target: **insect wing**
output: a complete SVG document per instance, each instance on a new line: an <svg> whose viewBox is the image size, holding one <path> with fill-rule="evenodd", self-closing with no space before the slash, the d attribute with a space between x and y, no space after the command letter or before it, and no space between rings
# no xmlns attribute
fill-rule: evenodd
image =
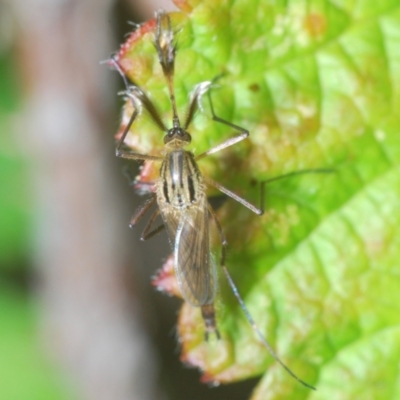
<svg viewBox="0 0 400 400"><path fill-rule="evenodd" d="M176 276L183 298L189 303L194 306L200 306L212 303L215 295L216 287L215 263L210 253L209 236L208 212L206 199L198 206L192 206L182 213L176 233L174 247L174 259Z"/></svg>

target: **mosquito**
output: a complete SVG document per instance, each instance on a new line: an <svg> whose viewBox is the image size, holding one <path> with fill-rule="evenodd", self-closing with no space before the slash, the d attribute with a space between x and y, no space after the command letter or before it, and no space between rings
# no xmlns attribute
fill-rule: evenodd
<svg viewBox="0 0 400 400"><path fill-rule="evenodd" d="M258 215L262 215L264 211L264 187L267 182L288 176L308 172L322 172L322 170L304 170L275 178L261 183L260 207L255 206L220 184L202 175L197 164L199 160L236 144L249 137L249 131L219 117L215 113L209 90L213 83L212 81L203 82L195 86L190 98L187 112L183 122L179 119L174 92L174 76L176 45L169 15L162 10L156 12L156 23L154 42L160 64L167 84L172 111L172 127L170 128L164 123L156 107L140 87L129 84L115 57L109 61L121 75L127 88L126 95L130 100L134 109L129 121L117 143L116 156L130 160L152 161L161 163L159 178L152 185L144 184L144 191L152 196L137 210L129 225L134 226L156 202L158 207L149 220L140 239L146 240L158 233L165 227L173 253L175 273L183 299L192 306L200 308L205 327L205 340L213 334L219 339L214 306L217 285L216 264L211 254L209 224L213 219L222 243L220 265L248 321L259 339L275 360L294 378L306 387L315 390L315 388L302 380L283 363L261 332L247 308L225 264L227 241L215 213L206 196L206 186L212 186ZM200 100L204 94L208 95L212 119L237 131L237 135L196 156L192 152L185 149L191 142L191 136L188 130L196 112L201 107ZM124 142L132 124L145 108L157 126L165 133L164 140L165 148L162 155L140 154L124 148ZM164 224L152 230L153 224L160 214ZM136 184L141 189L141 182Z"/></svg>

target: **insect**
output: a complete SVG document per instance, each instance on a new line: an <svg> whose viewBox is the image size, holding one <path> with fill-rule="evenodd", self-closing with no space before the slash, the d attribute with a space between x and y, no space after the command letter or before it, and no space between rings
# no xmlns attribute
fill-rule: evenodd
<svg viewBox="0 0 400 400"><path fill-rule="evenodd" d="M291 376L310 389L316 389L296 376L279 358L257 326L247 308L225 264L227 241L213 209L208 202L205 189L207 185L212 186L240 203L259 216L264 213L264 185L269 181L264 181L261 186L260 207L255 206L218 183L201 175L197 162L203 158L227 148L249 137L249 131L219 117L215 114L209 90L213 82L209 81L198 84L194 89L190 98L187 113L182 123L178 115L174 91L174 75L176 48L170 17L163 11L157 11L156 16L156 27L154 37L154 43L162 70L167 84L172 111L172 128L165 125L156 107L140 87L129 84L116 59L112 57L111 64L121 73L127 88L126 94L132 103L134 110L130 119L117 143L116 156L126 159L161 162L159 177L152 185L137 183L143 192L151 194L150 198L139 208L131 221L131 226L135 225L156 202L158 207L151 217L142 234L142 239L146 240L166 228L173 253L175 273L182 296L186 302L195 307L199 307L205 324L205 339L214 334L217 338L221 337L217 328L214 304L217 284L216 263L211 254L209 225L212 220L215 224L221 240L222 247L220 265L246 317L259 339L274 358ZM185 148L191 143L191 136L188 129L199 106L200 100L204 94L208 95L212 119L237 131L237 135L196 156ZM165 133L164 140L165 149L163 155L140 154L124 148L124 142L131 126L143 109L147 111L157 126ZM156 219L160 214L164 224L151 230ZM304 170L284 176L312 171Z"/></svg>

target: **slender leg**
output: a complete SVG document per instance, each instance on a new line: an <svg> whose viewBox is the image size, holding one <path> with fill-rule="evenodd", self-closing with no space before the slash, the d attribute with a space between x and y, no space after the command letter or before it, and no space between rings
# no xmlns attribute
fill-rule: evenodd
<svg viewBox="0 0 400 400"><path fill-rule="evenodd" d="M325 168L327 169L322 168L320 169L309 169L298 171L291 172L280 176L271 178L264 181L260 182L260 204L259 208L223 186L217 182L208 178L204 177L204 181L208 184L214 187L252 211L253 212L258 215L262 215L265 210L265 188L266 184L282 179L294 176L310 173L332 173L336 170Z"/></svg>
<svg viewBox="0 0 400 400"><path fill-rule="evenodd" d="M168 130L160 118L159 113L154 105L142 90L136 86L130 86L126 77L119 65L115 57L111 57L110 61L113 66L119 73L123 80L126 87L126 92L131 101L134 111L117 144L116 151L116 156L124 159L141 160L157 160L161 161L163 158L158 156L146 155L129 151L122 150L121 148L133 122L138 117L141 106L143 106L149 113L151 117L162 130L164 131Z"/></svg>
<svg viewBox="0 0 400 400"><path fill-rule="evenodd" d="M241 127L223 119L217 116L215 113L211 97L210 91L207 92L209 102L213 120L228 126L242 133L234 137L228 139L222 143L197 156L196 161L209 155L231 146L245 139L249 136L249 131Z"/></svg>
<svg viewBox="0 0 400 400"><path fill-rule="evenodd" d="M222 265L222 268L226 276L234 294L238 301L248 321L261 342L275 360L295 379L303 385L309 389L316 390L316 388L307 383L298 377L290 368L286 366L283 362L278 356L264 336L255 322L243 300L228 270L225 265Z"/></svg>
<svg viewBox="0 0 400 400"><path fill-rule="evenodd" d="M160 232L165 228L165 225L163 224L151 231L150 230L155 220L158 216L160 212L158 208L153 214L149 221L148 222L142 234L140 239L143 241L147 240L154 236Z"/></svg>
<svg viewBox="0 0 400 400"><path fill-rule="evenodd" d="M142 218L155 202L157 197L154 195L149 199L140 207L132 218L129 225L132 229L136 225L138 221ZM155 229L153 231L149 232L155 220L159 214L158 208L153 214L146 226L141 236L141 240L144 241L149 239L154 236L161 231L165 227L164 224L161 225Z"/></svg>
<svg viewBox="0 0 400 400"><path fill-rule="evenodd" d="M265 187L266 184L274 181L293 176L309 173L329 173L336 172L332 169L326 169L323 168L319 169L308 169L289 173L260 182L260 206L259 208L218 183L208 178L204 178L207 183L215 187L223 193L229 196L249 209L257 215L261 215L264 213ZM198 160L212 154L231 146L245 139L249 136L249 131L241 127L223 119L217 116L215 113L211 97L210 91L207 91L213 120L222 123L239 131L241 134L228 139L220 144L197 156L196 155L196 160ZM195 106L191 105L190 109Z"/></svg>
<svg viewBox="0 0 400 400"><path fill-rule="evenodd" d="M337 172L333 169L329 168L318 168L314 169L307 169L296 171L295 171L281 175L276 177L270 178L266 180L261 182L261 184L266 184L275 181L288 178L289 177L306 174L311 173L333 173Z"/></svg>
<svg viewBox="0 0 400 400"><path fill-rule="evenodd" d="M154 195L149 199L142 205L141 205L135 213L130 222L129 227L132 228L136 225L138 221L142 219L142 218L155 202L156 200L156 196Z"/></svg>
<svg viewBox="0 0 400 400"><path fill-rule="evenodd" d="M262 182L261 186L262 190L261 191L261 206L262 207L258 208L249 202L228 189L213 180L204 177L204 181L208 184L216 188L222 192L223 193L232 198L253 212L258 215L262 215L264 211L263 205L264 201L264 186Z"/></svg>
<svg viewBox="0 0 400 400"><path fill-rule="evenodd" d="M245 139L249 136L249 132L246 132L239 135L230 138L220 144L215 146L207 151L196 156L196 161L205 157L211 154L213 154L233 145Z"/></svg>
<svg viewBox="0 0 400 400"><path fill-rule="evenodd" d="M211 207L209 205L209 213L215 221L221 240L222 245L221 266L227 278L228 282L244 313L249 323L253 329L256 335L264 346L275 360L294 378L303 385L309 389L316 390L315 388L302 380L288 368L278 356L263 334L254 320L242 298L235 283L234 282L225 264L225 258L227 242L224 234L217 218Z"/></svg>
<svg viewBox="0 0 400 400"><path fill-rule="evenodd" d="M114 55L109 61L118 72L123 80L124 84L126 88L126 93L130 99L134 109L138 109L138 101L149 113L149 114L158 127L163 131L167 131L168 130L161 118L159 112L156 107L151 101L148 97L138 86L134 85L130 85L126 76L119 65L117 60Z"/></svg>
<svg viewBox="0 0 400 400"><path fill-rule="evenodd" d="M227 244L228 244L225 235L214 211L211 205L212 204L209 204L208 211L210 216L214 221L216 225L221 241L222 248L221 253L221 258L220 263L221 265L225 265L226 252Z"/></svg>
<svg viewBox="0 0 400 400"><path fill-rule="evenodd" d="M123 80L124 84L128 91L129 85L129 84L125 74L124 73L118 63L117 60L116 56L115 55L111 57L109 61L112 65L118 72Z"/></svg>
<svg viewBox="0 0 400 400"><path fill-rule="evenodd" d="M129 131L132 124L138 115L139 114L138 107L134 107L134 111L117 144L116 151L116 156L121 158L135 160L151 160L162 161L163 159L162 157L142 154L123 150L121 148L126 137Z"/></svg>

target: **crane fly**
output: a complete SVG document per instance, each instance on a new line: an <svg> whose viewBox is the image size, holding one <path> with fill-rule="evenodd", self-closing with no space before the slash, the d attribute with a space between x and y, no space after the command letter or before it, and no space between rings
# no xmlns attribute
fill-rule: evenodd
<svg viewBox="0 0 400 400"><path fill-rule="evenodd" d="M275 360L294 378L309 389L316 389L296 376L280 359L267 341L250 314L225 264L225 259L227 242L213 209L210 205L205 192L207 185L214 187L243 205L259 216L264 213L264 186L267 182L291 175L307 172L320 172L324 170L305 170L288 174L262 182L261 186L260 207L255 206L218 183L202 175L197 163L200 159L225 149L249 137L249 131L219 117L215 114L209 90L213 81L202 82L195 87L190 97L187 113L182 123L178 115L174 91L174 74L176 45L169 15L161 10L156 13L156 26L154 36L154 43L167 85L172 111L172 128L167 127L154 104L140 87L129 84L115 56L109 61L120 73L127 88L125 94L131 102L134 110L117 143L116 157L132 160L152 161L161 163L159 178L152 184L144 183L142 190L146 193L151 193L151 197L138 209L131 221L131 226L135 225L156 202L158 207L149 220L142 234L141 240L146 240L166 228L173 253L175 273L180 291L184 300L194 307L199 307L204 321L206 341L212 333L218 338L220 337L216 322L214 303L217 284L216 263L211 253L209 225L211 220L215 223L222 245L220 265L246 317L259 339ZM212 119L237 131L237 135L196 156L184 148L191 143L191 136L188 129L198 108L201 108L200 101L204 94L208 95ZM161 156L138 153L124 149L124 142L132 124L142 111L146 110L158 127L165 133L164 140L165 149ZM151 230L154 223L160 214L164 224Z"/></svg>

